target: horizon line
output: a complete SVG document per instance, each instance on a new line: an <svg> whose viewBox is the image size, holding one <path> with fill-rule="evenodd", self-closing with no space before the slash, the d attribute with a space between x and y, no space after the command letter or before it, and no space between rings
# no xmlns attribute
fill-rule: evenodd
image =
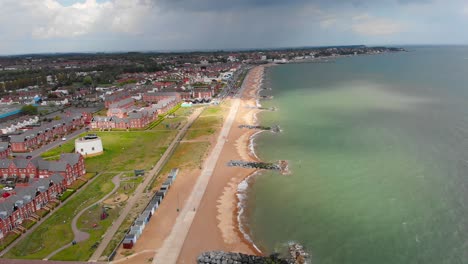
<svg viewBox="0 0 468 264"><path fill-rule="evenodd" d="M120 50L110 51L112 50L104 51L75 51L53 52L43 52L0 54L0 57L16 57L25 56L56 55L79 54L112 54L135 53L163 53L167 54L176 53L191 53L230 52L238 52L261 51L268 51L292 49L310 49L317 48L340 47L352 47L363 46L371 48L374 47L413 47L420 46L418 47L431 46L468 46L468 42L467 44L374 44L370 45L362 44L333 45L301 46L268 47L259 48L228 48L224 49L220 48L204 49L176 49L146 50Z"/></svg>

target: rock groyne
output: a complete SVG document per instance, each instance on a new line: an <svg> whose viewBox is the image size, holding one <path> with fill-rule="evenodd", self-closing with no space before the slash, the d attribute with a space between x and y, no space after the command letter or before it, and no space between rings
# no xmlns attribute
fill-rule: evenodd
<svg viewBox="0 0 468 264"><path fill-rule="evenodd" d="M248 255L240 253L235 253L219 251L213 251L207 252L201 254L197 259L197 264L290 264L295 263L288 260L282 259L275 255L267 257L260 256Z"/></svg>

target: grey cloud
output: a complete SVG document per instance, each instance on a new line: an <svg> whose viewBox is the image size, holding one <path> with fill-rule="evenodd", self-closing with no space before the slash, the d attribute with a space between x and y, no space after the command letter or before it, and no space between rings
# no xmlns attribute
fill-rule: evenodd
<svg viewBox="0 0 468 264"><path fill-rule="evenodd" d="M374 6L385 5L393 3L403 4L416 3L428 3L435 0L228 0L153 0L159 8L168 9L172 9L198 12L199 11L224 11L243 10L263 8L286 8L307 5L315 5L321 7L332 7L337 8Z"/></svg>

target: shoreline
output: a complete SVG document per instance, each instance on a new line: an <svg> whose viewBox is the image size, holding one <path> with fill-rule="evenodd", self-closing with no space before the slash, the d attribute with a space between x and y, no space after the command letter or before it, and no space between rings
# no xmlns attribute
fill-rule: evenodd
<svg viewBox="0 0 468 264"><path fill-rule="evenodd" d="M256 169L251 173L247 174L241 182L237 185L236 196L237 207L234 213L236 216L236 226L237 230L242 236L244 241L250 244L255 250L259 254L263 255L263 253L259 246L256 245L252 237L250 227L246 224L242 222L242 218L245 217L245 210L248 197L249 185L249 181L260 174L263 171L260 169ZM245 91L246 94L252 98L243 99L247 103L253 99L256 107L262 107L260 100L260 93L265 84L264 85L265 75L265 68L275 66L270 64L271 65L258 66L261 70L261 74L255 83L251 85L249 90ZM258 131L251 131L244 132L244 136L249 135L244 145L244 151L248 153L249 159L251 161L260 162L261 160L256 153L255 146L255 140L258 135L266 131L262 130ZM257 114L261 113L264 109L253 109L248 125L258 125L258 121Z"/></svg>
<svg viewBox="0 0 468 264"><path fill-rule="evenodd" d="M238 126L245 124L252 124L254 114L262 109L251 108L256 105L257 92L260 88L263 77L263 66L256 66L249 71L238 94L226 101L228 105L238 101L238 110L229 133L223 139L225 143L215 167L199 207L185 239L178 258L177 263L191 263L203 252L215 250L234 252L239 252L252 255L261 255L260 251L244 234L239 226L238 215L238 185L257 170L237 167L228 167L227 163L231 160L255 160L250 153L248 145L252 135L259 131L244 129Z"/></svg>

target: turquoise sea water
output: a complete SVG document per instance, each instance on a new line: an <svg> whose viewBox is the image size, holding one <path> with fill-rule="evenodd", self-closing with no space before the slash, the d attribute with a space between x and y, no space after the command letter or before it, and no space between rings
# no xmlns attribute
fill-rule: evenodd
<svg viewBox="0 0 468 264"><path fill-rule="evenodd" d="M328 64L290 64L268 68L265 82L267 87L272 87L273 100L261 102L265 106L276 106L280 111L260 113L259 118L264 125L279 124L283 130L281 134L262 133L255 140L257 154L262 160L272 161L280 159L289 160L292 174L285 176L268 171L250 180L246 212L244 220L256 245L266 253L281 250L288 241L301 242L311 254L313 263L325 264L406 263L468 263L468 47L430 47L426 48L408 48L412 52L343 58Z"/></svg>

